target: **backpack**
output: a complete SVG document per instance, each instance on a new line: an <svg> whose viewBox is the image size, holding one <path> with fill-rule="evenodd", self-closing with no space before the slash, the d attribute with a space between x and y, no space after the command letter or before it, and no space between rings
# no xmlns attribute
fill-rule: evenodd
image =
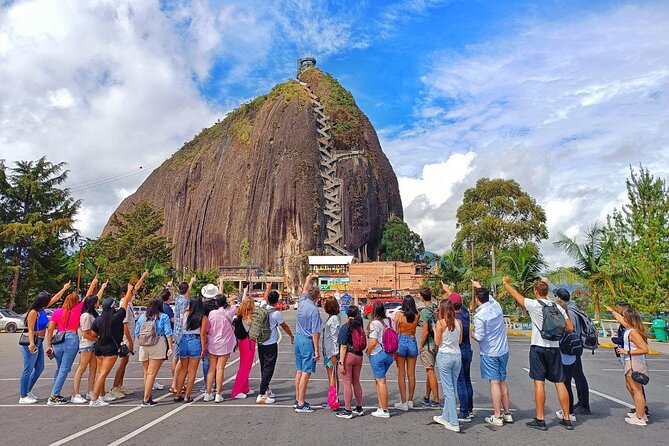
<svg viewBox="0 0 669 446"><path fill-rule="evenodd" d="M147 318L142 325L137 339L140 346L153 346L157 344L159 340L156 327L155 320Z"/></svg>
<svg viewBox="0 0 669 446"><path fill-rule="evenodd" d="M399 344L399 338L397 333L392 327L389 319L388 318L389 323L387 326L384 322L384 329L382 337L382 345L383 349L386 353L393 354L397 352Z"/></svg>
<svg viewBox="0 0 669 446"><path fill-rule="evenodd" d="M541 305L542 309L543 322L540 331L542 338L549 341L560 341L565 334L566 326L564 317L555 303L546 304L541 299L536 301Z"/></svg>
<svg viewBox="0 0 669 446"><path fill-rule="evenodd" d="M583 352L583 345L580 336L574 332L566 333L560 341L559 347L561 352L566 355L576 356L580 356Z"/></svg>
<svg viewBox="0 0 669 446"><path fill-rule="evenodd" d="M270 314L277 310L260 307L254 310L252 321L248 334L250 338L258 343L266 342L271 337L270 322Z"/></svg>
<svg viewBox="0 0 669 446"><path fill-rule="evenodd" d="M590 318L583 312L577 309L570 309L571 312L576 315L580 322L580 338L584 349L591 350L592 354L599 347L598 338L598 331Z"/></svg>
<svg viewBox="0 0 669 446"><path fill-rule="evenodd" d="M352 330L351 335L351 341L352 339L351 346L353 351L358 352L362 352L366 349L367 345L367 341L364 330L361 326Z"/></svg>
<svg viewBox="0 0 669 446"><path fill-rule="evenodd" d="M239 340L241 340L246 339L249 335L249 334L244 327L242 318L238 317L236 317L233 322L235 338Z"/></svg>
<svg viewBox="0 0 669 446"><path fill-rule="evenodd" d="M429 304L426 308L430 311L431 315L430 319L428 321L428 325L429 337L430 335L433 339L434 337L434 327L436 324L437 319L438 321L438 309L439 305L434 305L433 309L429 309L429 305L433 304Z"/></svg>

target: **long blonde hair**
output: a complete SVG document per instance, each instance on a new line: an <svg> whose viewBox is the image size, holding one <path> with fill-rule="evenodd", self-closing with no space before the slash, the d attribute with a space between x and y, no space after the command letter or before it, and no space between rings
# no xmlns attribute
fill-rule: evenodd
<svg viewBox="0 0 669 446"><path fill-rule="evenodd" d="M646 329L644 325L638 312L630 307L624 309L622 316L629 326L629 328L633 329L639 333L646 342L647 340L647 336Z"/></svg>
<svg viewBox="0 0 669 446"><path fill-rule="evenodd" d="M438 314L440 320L444 320L446 322L446 326L449 331L453 331L455 328L455 311L452 304L449 299L443 299L439 305L439 309Z"/></svg>
<svg viewBox="0 0 669 446"><path fill-rule="evenodd" d="M243 319L247 319L251 318L254 312L255 305L253 299L247 298L242 300L242 303L241 303L237 313L239 317Z"/></svg>

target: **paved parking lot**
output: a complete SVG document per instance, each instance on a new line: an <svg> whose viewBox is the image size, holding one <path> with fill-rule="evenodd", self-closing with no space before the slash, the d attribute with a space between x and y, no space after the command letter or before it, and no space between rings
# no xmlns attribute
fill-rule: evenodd
<svg viewBox="0 0 669 446"><path fill-rule="evenodd" d="M479 378L476 346L472 368L476 417L473 423L464 426L460 434L449 432L432 421L435 410L392 411L393 416L385 421L368 416L376 405L374 384L367 359L362 374L366 416L349 420L336 418L328 409L320 409L311 414L297 414L291 409L294 398L292 345L286 336L279 345L279 359L272 386L277 398L276 405L258 406L253 399L226 401L220 404L201 402L201 393L194 403L187 405L173 403L166 390L153 393L160 404L154 408L140 408L138 395L142 379L141 366L133 356L126 377L126 386L139 390L136 394L104 408L71 405L56 407L45 406L55 368L54 361L49 361L34 391L40 399L39 405L18 406L18 380L22 363L17 344L19 335L0 333L0 438L3 444L41 445L158 444L286 444L309 445L369 444L400 445L413 444L434 445L454 441L467 445L495 442L499 444L567 445L574 444L603 445L665 444L669 437L669 355L649 356L651 382L647 389L652 422L645 428L629 426L623 421L630 402L616 358L611 350L601 349L594 355L584 355L584 367L590 383L592 416L579 418L572 433L562 429L555 419L547 416L549 432L539 432L526 428L524 423L534 416L532 385L527 375L529 339L525 337L510 337L509 385L515 424L497 428L486 425L482 419L491 413L488 384ZM308 400L316 407L328 397L325 370L320 365L308 390ZM237 357L234 353L226 370L224 396L228 397L237 368ZM396 372L392 367L388 377L391 407L398 399ZM425 375L419 363L417 370L416 402L423 396ZM549 388L546 414L553 414L559 407L554 391ZM165 363L158 378L168 388L171 381L169 365ZM260 373L257 362L252 369L252 387L258 388ZM289 310L283 313L287 323L293 328L295 311ZM62 394L69 397L72 383L70 377Z"/></svg>

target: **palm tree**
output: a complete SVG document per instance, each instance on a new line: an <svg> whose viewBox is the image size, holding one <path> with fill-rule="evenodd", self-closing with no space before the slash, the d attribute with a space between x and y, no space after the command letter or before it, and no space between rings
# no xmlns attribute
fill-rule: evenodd
<svg viewBox="0 0 669 446"><path fill-rule="evenodd" d="M465 263L464 250L462 245L455 245L452 250L444 254L439 258L437 260L436 264L438 272L437 273L439 280L451 284L455 287L454 291L460 291L463 283L471 277L471 268Z"/></svg>
<svg viewBox="0 0 669 446"><path fill-rule="evenodd" d="M586 229L585 242L581 244L561 232L554 245L563 249L575 262L575 268L569 269L562 269L561 273L567 275L571 274L575 275L574 279L580 279L586 283L593 298L595 309L595 319L599 321L602 290L608 289L611 293L615 294L612 278L605 268L605 258L609 245L605 229L596 223Z"/></svg>
<svg viewBox="0 0 669 446"><path fill-rule="evenodd" d="M525 296L531 296L535 281L540 278L547 265L545 260L539 250L538 246L534 243L527 243L523 245L513 244L499 255L499 271L493 279L500 286L503 275L508 275L512 284ZM500 294L504 294L503 290Z"/></svg>

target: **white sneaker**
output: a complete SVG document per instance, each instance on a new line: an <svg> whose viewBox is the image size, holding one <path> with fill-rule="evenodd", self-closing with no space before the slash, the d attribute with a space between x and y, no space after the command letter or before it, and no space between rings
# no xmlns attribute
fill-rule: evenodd
<svg viewBox="0 0 669 446"><path fill-rule="evenodd" d="M272 390L270 389L267 390L267 395L271 398L275 398L276 396Z"/></svg>
<svg viewBox="0 0 669 446"><path fill-rule="evenodd" d="M409 410L409 406L408 403L399 402L394 404L394 408L398 410L404 411L408 411Z"/></svg>
<svg viewBox="0 0 669 446"><path fill-rule="evenodd" d="M514 424L514 420L511 414L509 413L507 414L503 414L503 419L504 423Z"/></svg>
<svg viewBox="0 0 669 446"><path fill-rule="evenodd" d="M93 392L88 392L86 395L86 399L90 401L93 399Z"/></svg>
<svg viewBox="0 0 669 446"><path fill-rule="evenodd" d="M216 394L215 399L215 403L220 403L224 401L224 397L220 394Z"/></svg>
<svg viewBox="0 0 669 446"><path fill-rule="evenodd" d="M412 400L408 400L410 401L407 401L407 404L409 409L413 409L414 407L413 401Z"/></svg>
<svg viewBox="0 0 669 446"><path fill-rule="evenodd" d="M647 426L647 424L645 420L644 419L640 419L635 416L631 417L628 417L624 419L627 424L639 426Z"/></svg>
<svg viewBox="0 0 669 446"><path fill-rule="evenodd" d="M636 414L634 413L627 413L626 418L636 418ZM649 416L645 415L644 416L642 419L646 422L648 422L648 417Z"/></svg>
<svg viewBox="0 0 669 446"><path fill-rule="evenodd" d="M126 397L126 394L120 389L122 388L115 387L117 388L113 388L108 394L108 395L112 396L116 399L121 399Z"/></svg>
<svg viewBox="0 0 669 446"><path fill-rule="evenodd" d="M240 393L236 395L232 398L237 399L243 399L247 398L247 394L244 393Z"/></svg>
<svg viewBox="0 0 669 446"><path fill-rule="evenodd" d="M100 407L109 406L109 403L105 401L101 398L98 398L97 400L89 402L89 407Z"/></svg>
<svg viewBox="0 0 669 446"><path fill-rule="evenodd" d="M204 402L209 402L214 400L214 398L213 394L209 393L205 393L203 399Z"/></svg>
<svg viewBox="0 0 669 446"><path fill-rule="evenodd" d="M556 410L556 417L559 419L563 419L563 412L562 410L558 410L557 412ZM574 414L570 414L569 416L569 420L572 422L576 422L576 418Z"/></svg>
<svg viewBox="0 0 669 446"><path fill-rule="evenodd" d="M379 418L390 418L390 414L388 410L384 410L380 408L377 408L371 415L371 416Z"/></svg>
<svg viewBox="0 0 669 446"><path fill-rule="evenodd" d="M88 401L86 399L81 396L82 395L76 394L78 395L72 396L71 401L71 403L76 404L84 404Z"/></svg>
<svg viewBox="0 0 669 446"><path fill-rule="evenodd" d="M40 399L32 392L28 392L27 396L38 401Z"/></svg>
<svg viewBox="0 0 669 446"><path fill-rule="evenodd" d="M27 397L21 397L19 400L19 404L35 404L39 401L38 400L29 396L25 396Z"/></svg>
<svg viewBox="0 0 669 446"><path fill-rule="evenodd" d="M152 389L155 390L163 390L165 386L159 383L155 382L153 385Z"/></svg>
<svg viewBox="0 0 669 446"><path fill-rule="evenodd" d="M270 396L266 394L264 395L258 395L256 399L256 403L259 404L273 404L275 403L275 399L270 397Z"/></svg>
<svg viewBox="0 0 669 446"><path fill-rule="evenodd" d="M440 415L438 416L433 416L433 421L434 421L443 426L448 430L455 432L460 432L460 427L457 425L453 425L446 420Z"/></svg>
<svg viewBox="0 0 669 446"><path fill-rule="evenodd" d="M101 399L103 402L108 403L116 400L117 399L115 396L111 395L111 391L110 393L102 397L101 398ZM99 402L100 398L98 398L98 400Z"/></svg>
<svg viewBox="0 0 669 446"><path fill-rule="evenodd" d="M485 422L493 426L495 426L499 427L503 426L504 422L502 417L497 417L493 415L484 418Z"/></svg>

